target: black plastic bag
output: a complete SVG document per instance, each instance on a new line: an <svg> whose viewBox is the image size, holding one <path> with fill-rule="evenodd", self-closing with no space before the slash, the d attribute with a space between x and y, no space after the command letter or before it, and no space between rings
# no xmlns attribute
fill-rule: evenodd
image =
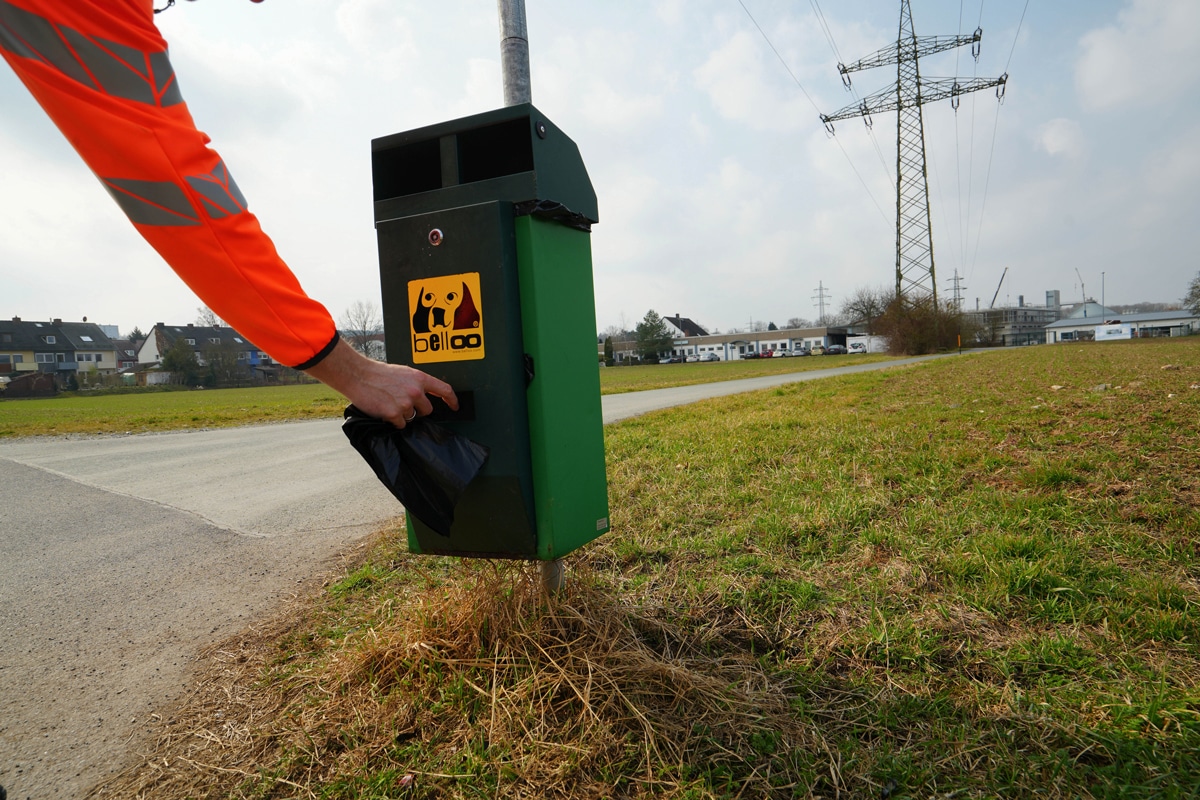
<svg viewBox="0 0 1200 800"><path fill-rule="evenodd" d="M343 429L350 442L369 464L380 480L414 517L439 534L448 537L454 517L454 510L466 487L477 475L488 457L488 448L425 419L417 418L400 429L385 421L368 416L351 404L345 409Z"/></svg>

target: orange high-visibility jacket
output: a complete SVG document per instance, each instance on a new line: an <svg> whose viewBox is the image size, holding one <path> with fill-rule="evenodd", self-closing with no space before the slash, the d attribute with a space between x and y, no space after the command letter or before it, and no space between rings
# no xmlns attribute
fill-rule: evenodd
<svg viewBox="0 0 1200 800"><path fill-rule="evenodd" d="M221 158L208 145L208 136L198 131L185 104L162 38L153 21L153 0L0 0L0 52L143 236L187 284L220 317L279 362L304 369L313 366L331 351L338 340L334 322L325 307L307 296L258 223Z"/></svg>

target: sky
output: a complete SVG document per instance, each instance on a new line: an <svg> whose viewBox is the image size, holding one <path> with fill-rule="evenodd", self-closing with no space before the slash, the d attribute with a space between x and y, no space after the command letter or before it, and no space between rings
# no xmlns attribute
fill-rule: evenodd
<svg viewBox="0 0 1200 800"><path fill-rule="evenodd" d="M897 0L600 0L576 2L527 1L533 104L577 143L598 197L600 218L592 237L597 329L632 328L649 312L689 317L714 332L805 318L836 311L856 290L895 286L895 113L837 122L832 136L819 119L895 82L894 66L855 73L850 94L836 69L895 43L901 6ZM1111 304L1179 301L1199 269L1200 244L1200 4L1193 0L910 0L918 36L951 36L984 29L978 62L966 47L921 60L923 77L1009 77L1002 103L991 89L923 107L938 295L952 298L956 273L964 308L1044 303L1047 290L1058 290L1064 303L1091 298ZM501 107L498 10L493 0L265 0L181 0L156 18L168 42L185 100L305 289L339 318L359 300L381 306L370 172L371 139ZM8 69L0 69L0 318L87 320L131 329L196 321L201 303L143 241Z"/></svg>

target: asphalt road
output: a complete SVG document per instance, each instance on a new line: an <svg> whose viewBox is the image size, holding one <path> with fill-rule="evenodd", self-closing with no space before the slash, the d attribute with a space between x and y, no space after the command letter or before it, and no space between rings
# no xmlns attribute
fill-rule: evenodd
<svg viewBox="0 0 1200 800"><path fill-rule="evenodd" d="M238 631L313 580L333 570L370 533L397 517L402 510L344 438L338 419L233 429L91 438L37 438L0 443L0 780L11 800L75 798L133 758L153 714L181 696L200 648ZM604 423L713 397L926 360L922 358L603 397Z"/></svg>

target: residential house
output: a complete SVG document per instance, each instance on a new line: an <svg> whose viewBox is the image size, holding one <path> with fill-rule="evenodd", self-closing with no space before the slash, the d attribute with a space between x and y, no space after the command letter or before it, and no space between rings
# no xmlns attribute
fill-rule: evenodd
<svg viewBox="0 0 1200 800"><path fill-rule="evenodd" d="M200 366L208 366L217 352L228 352L235 355L238 367L251 379L264 380L273 375L278 365L263 351L231 327L225 326L169 325L160 322L155 324L137 352L137 363L144 367L159 364L168 351L181 340L193 351Z"/></svg>
<svg viewBox="0 0 1200 800"><path fill-rule="evenodd" d="M28 321L15 317L0 322L0 374L13 375L30 372L52 373L61 379L83 373L114 373L118 367L116 346L97 324L85 322L65 322L59 318L46 321Z"/></svg>
<svg viewBox="0 0 1200 800"><path fill-rule="evenodd" d="M113 338L112 340L116 353L118 371L124 371L136 368L138 364L138 349L139 343L129 339Z"/></svg>

